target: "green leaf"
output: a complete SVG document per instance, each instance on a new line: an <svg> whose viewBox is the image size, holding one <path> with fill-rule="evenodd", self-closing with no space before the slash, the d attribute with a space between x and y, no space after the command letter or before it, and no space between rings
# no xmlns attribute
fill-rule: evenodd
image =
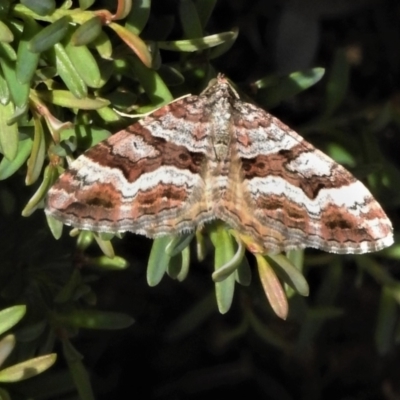
<svg viewBox="0 0 400 400"><path fill-rule="evenodd" d="M12 400L9 394L5 389L1 388L0 389L0 399L3 400Z"/></svg>
<svg viewBox="0 0 400 400"><path fill-rule="evenodd" d="M217 3L217 0L200 0L195 3L197 10L198 15L202 28L205 28L214 9Z"/></svg>
<svg viewBox="0 0 400 400"><path fill-rule="evenodd" d="M95 48L96 50L103 59L111 59L112 57L112 53L113 49L111 41L104 31L102 31L99 35L94 41L90 43L91 47Z"/></svg>
<svg viewBox="0 0 400 400"><path fill-rule="evenodd" d="M5 157L1 160L0 165L0 180L6 179L14 174L24 163L30 155L33 143L32 139L28 137L19 140L17 153L14 159L11 161ZM1 132L0 135L1 138Z"/></svg>
<svg viewBox="0 0 400 400"><path fill-rule="evenodd" d="M46 214L46 217L47 223L51 232L53 236L56 240L60 239L62 235L63 227L64 226L62 222L58 220L53 217Z"/></svg>
<svg viewBox="0 0 400 400"><path fill-rule="evenodd" d="M18 126L15 122L9 126L8 121L12 116L14 112L14 106L12 102L10 102L6 105L0 104L0 146L5 157L11 162L16 158L18 150L19 137L18 130Z"/></svg>
<svg viewBox="0 0 400 400"><path fill-rule="evenodd" d="M15 382L24 380L32 377L37 375L41 373L53 365L56 360L57 356L55 353L51 354L34 358L7 368L0 371L0 382Z"/></svg>
<svg viewBox="0 0 400 400"><path fill-rule="evenodd" d="M1 46L0 46L2 53L2 57L4 57L4 59L10 62L16 61L17 57L16 53L13 47L7 43L1 42L0 41Z"/></svg>
<svg viewBox="0 0 400 400"><path fill-rule="evenodd" d="M79 397L80 400L95 400L94 395L92 390L88 373L85 368L81 360L83 357L79 353L68 340L64 339L62 342L63 348L63 353L64 357L67 362L70 373L78 391Z"/></svg>
<svg viewBox="0 0 400 400"><path fill-rule="evenodd" d="M39 98L47 102L64 107L73 108L77 108L83 110L96 110L107 106L111 103L107 100L99 97L95 98L86 97L78 98L68 91L64 90L53 90L51 91L35 91L35 92Z"/></svg>
<svg viewBox="0 0 400 400"><path fill-rule="evenodd" d="M344 164L348 166L353 168L356 167L357 163L353 154L347 150L347 149L340 145L333 143L329 143L327 147L326 153L338 163L342 165Z"/></svg>
<svg viewBox="0 0 400 400"><path fill-rule="evenodd" d="M171 66L167 65L163 64L165 65L160 65L160 69L159 67L158 72L159 73L162 79L166 84L168 86L177 86L181 85L185 82L185 78L181 72L177 69Z"/></svg>
<svg viewBox="0 0 400 400"><path fill-rule="evenodd" d="M131 57L129 61L132 67L133 72L138 79L142 85L147 95L151 101L153 105L159 105L173 100L173 97L170 92L168 88L160 77L157 72L145 67L138 59Z"/></svg>
<svg viewBox="0 0 400 400"><path fill-rule="evenodd" d="M214 270L217 271L222 267L229 263L235 255L233 242L233 238L227 231L223 224L216 223L210 226L210 238L215 248ZM218 308L221 314L224 314L229 311L233 300L235 280L235 274L233 272L222 281L215 283L216 296Z"/></svg>
<svg viewBox="0 0 400 400"><path fill-rule="evenodd" d="M165 249L166 254L167 254L172 257L178 254L186 248L190 243L194 237L195 236L195 232L191 232L193 233L181 234L172 238L170 242L168 244Z"/></svg>
<svg viewBox="0 0 400 400"><path fill-rule="evenodd" d="M343 101L347 93L349 81L350 68L349 64L347 60L346 54L344 49L340 49L336 51L334 62L329 72L328 81L326 87L326 97L324 117L327 117L333 114L333 113Z"/></svg>
<svg viewBox="0 0 400 400"><path fill-rule="evenodd" d="M372 276L379 284L383 285L387 285L391 287L399 287L400 283L395 279L392 276L389 272L381 267L383 266L370 256L366 255L357 255L354 259L358 267L364 270Z"/></svg>
<svg viewBox="0 0 400 400"><path fill-rule="evenodd" d="M50 49L55 45L59 43L68 32L70 20L69 16L64 16L44 28L33 37L28 44L28 48L31 52L40 53Z"/></svg>
<svg viewBox="0 0 400 400"><path fill-rule="evenodd" d="M61 138L63 132L73 126L72 122L68 121L63 122L58 119L50 112L45 112L44 117L46 124L51 136L53 139L55 143L60 144L60 136ZM70 143L73 145L76 143Z"/></svg>
<svg viewBox="0 0 400 400"><path fill-rule="evenodd" d="M30 82L36 71L39 61L40 57L40 53L36 53L29 50L29 43L32 37L38 33L41 29L39 25L32 18L25 16L24 19L24 25L23 32L18 45L16 65L16 77L18 81L23 84L31 83Z"/></svg>
<svg viewBox="0 0 400 400"><path fill-rule="evenodd" d="M0 340L0 367L11 353L13 350L15 346L16 340L14 335L11 334L6 336Z"/></svg>
<svg viewBox="0 0 400 400"><path fill-rule="evenodd" d="M197 258L199 261L203 261L204 260L206 256L207 250L204 238L204 236L200 230L197 230L196 233L196 252Z"/></svg>
<svg viewBox="0 0 400 400"><path fill-rule="evenodd" d="M202 37L203 33L201 24L197 10L192 0L179 0L179 14L185 38L190 39Z"/></svg>
<svg viewBox="0 0 400 400"><path fill-rule="evenodd" d="M128 261L121 257L117 256L115 256L112 258L105 256L101 256L99 257L87 259L89 264L105 270L120 270L125 269L129 267L129 265Z"/></svg>
<svg viewBox="0 0 400 400"><path fill-rule="evenodd" d="M51 14L55 9L56 5L55 0L21 0L21 4L25 5L28 8L37 14L41 16L45 16Z"/></svg>
<svg viewBox="0 0 400 400"><path fill-rule="evenodd" d="M298 250L294 250L288 251L286 252L286 256L287 258L294 267L301 273L303 273L304 265L304 249L296 249ZM287 298L290 299L296 292L294 288L285 283L285 289Z"/></svg>
<svg viewBox="0 0 400 400"><path fill-rule="evenodd" d="M68 56L76 70L87 86L94 88L99 88L101 85L101 76L99 68L95 59L89 49L84 45L78 46L74 46L70 41L65 44L65 50Z"/></svg>
<svg viewBox="0 0 400 400"><path fill-rule="evenodd" d="M0 42L10 43L14 40L14 36L10 29L9 28L4 22L0 20Z"/></svg>
<svg viewBox="0 0 400 400"><path fill-rule="evenodd" d="M14 112L13 114L7 122L9 126L15 123L18 123L19 119L25 115L28 109L28 105L29 104L25 103L22 108L18 107L16 107Z"/></svg>
<svg viewBox="0 0 400 400"><path fill-rule="evenodd" d="M34 137L32 149L31 154L28 160L27 167L27 173L25 181L25 185L30 185L36 182L40 175L43 167L45 156L45 140L43 128L41 121L36 114L33 116L34 126Z"/></svg>
<svg viewBox="0 0 400 400"><path fill-rule="evenodd" d="M280 78L272 76L260 80L254 83L254 86L260 89L258 96L259 101L265 106L270 108L275 106L284 100L292 97L317 83L323 76L325 71L324 68L316 68L295 72L285 77Z"/></svg>
<svg viewBox="0 0 400 400"><path fill-rule="evenodd" d="M100 232L96 233L101 240L108 241L112 240L115 235L114 233L104 232Z"/></svg>
<svg viewBox="0 0 400 400"><path fill-rule="evenodd" d="M231 274L235 272L242 261L245 253L245 247L242 241L238 241L238 248L235 254L231 259L212 274L212 279L213 277L214 282L220 282L228 278Z"/></svg>
<svg viewBox="0 0 400 400"><path fill-rule="evenodd" d="M90 7L94 4L95 0L79 0L79 7L81 10L85 10Z"/></svg>
<svg viewBox="0 0 400 400"><path fill-rule="evenodd" d="M4 43L0 43L0 64L6 81L11 94L11 97L17 110L20 109L24 109L27 105L29 97L30 85L29 83L22 84L18 80L16 74L16 66L14 60L10 58L8 52ZM16 54L15 57L16 60Z"/></svg>
<svg viewBox="0 0 400 400"><path fill-rule="evenodd" d="M54 45L55 57L55 63L58 73L60 77L64 82L67 87L72 93L76 98L81 99L86 98L88 93L86 84L77 71L65 50L63 46L59 43Z"/></svg>
<svg viewBox="0 0 400 400"><path fill-rule="evenodd" d="M125 27L134 34L139 35L147 23L150 15L151 0L135 0L133 2L131 10L127 18L126 22Z"/></svg>
<svg viewBox="0 0 400 400"><path fill-rule="evenodd" d="M241 261L236 270L235 277L236 281L240 284L244 286L249 286L251 282L252 275L250 266L248 260L246 256L244 256Z"/></svg>
<svg viewBox="0 0 400 400"><path fill-rule="evenodd" d="M14 326L22 319L26 312L26 306L24 305L16 305L18 306L14 306L1 310L0 313L0 334L2 334Z"/></svg>
<svg viewBox="0 0 400 400"><path fill-rule="evenodd" d="M232 31L233 35L220 45L215 47L210 50L209 59L214 59L219 57L223 54L230 50L233 45L238 37L239 31L238 29L233 29Z"/></svg>
<svg viewBox="0 0 400 400"><path fill-rule="evenodd" d="M392 258L398 260L400 259L400 242L399 244L397 240L392 246L386 249L382 252L385 256L386 257Z"/></svg>
<svg viewBox="0 0 400 400"><path fill-rule="evenodd" d="M74 302L81 300L92 292L90 285L82 284L73 289L75 290L73 292L72 299L70 299Z"/></svg>
<svg viewBox="0 0 400 400"><path fill-rule="evenodd" d="M79 46L86 45L92 42L97 38L98 38L102 31L102 25L101 18L95 15L94 17L86 21L76 29L73 33L71 37L71 44L75 46Z"/></svg>
<svg viewBox="0 0 400 400"><path fill-rule="evenodd" d="M189 246L185 248L184 248L181 253L181 266L180 271L176 278L179 282L181 282L185 280L188 274L190 265L190 248Z"/></svg>
<svg viewBox="0 0 400 400"><path fill-rule="evenodd" d="M114 258L115 254L112 244L110 240L103 240L98 233L93 233L94 238L102 251L107 257Z"/></svg>
<svg viewBox="0 0 400 400"><path fill-rule="evenodd" d="M175 254L177 255L172 256L168 265L166 271L169 277L173 279L177 279L178 276L181 271L182 265L182 253Z"/></svg>
<svg viewBox="0 0 400 400"><path fill-rule="evenodd" d="M398 315L397 309L398 305L394 297L393 296L391 288L387 286L383 286L382 288L377 322L375 336L375 342L378 352L382 356L388 354L394 347L394 333Z"/></svg>
<svg viewBox="0 0 400 400"><path fill-rule="evenodd" d="M50 65L36 70L35 74L38 82L43 83L47 81L47 80L51 80L55 77L57 76L57 71L55 66L50 66Z"/></svg>
<svg viewBox="0 0 400 400"><path fill-rule="evenodd" d="M48 320L42 319L35 322L31 321L30 323L17 328L15 336L18 343L30 343L42 337L42 339L48 328Z"/></svg>
<svg viewBox="0 0 400 400"><path fill-rule="evenodd" d="M78 287L82 282L82 277L80 271L77 269L73 269L73 270L68 279L68 280L60 290L54 299L55 303L60 304L64 304L70 301L77 286Z"/></svg>
<svg viewBox="0 0 400 400"><path fill-rule="evenodd" d="M163 236L154 240L150 254L147 267L147 281L148 285L152 287L157 285L163 277L167 269L171 257L167 255L165 251L166 247L171 240L171 236Z"/></svg>
<svg viewBox="0 0 400 400"><path fill-rule="evenodd" d="M181 282L186 278L189 270L190 262L190 246L186 246L182 251L171 257L170 261L167 268L167 273L172 279L176 279Z"/></svg>
<svg viewBox="0 0 400 400"><path fill-rule="evenodd" d="M286 296L281 284L274 271L265 258L261 254L256 254L257 265L260 278L264 291L271 306L276 315L282 319L286 319L288 312L288 304Z"/></svg>
<svg viewBox="0 0 400 400"><path fill-rule="evenodd" d="M11 98L11 94L9 89L8 84L4 76L2 69L0 67L0 104L7 105L9 102Z"/></svg>
<svg viewBox="0 0 400 400"><path fill-rule="evenodd" d="M77 244L77 249L78 249L83 252L85 250L92 244L94 240L94 236L92 232L88 231L78 231L79 233L79 237L78 235L76 246Z"/></svg>
<svg viewBox="0 0 400 400"><path fill-rule="evenodd" d="M134 320L129 316L125 314L112 312L108 312L96 310L76 310L63 314L57 314L55 317L58 322L80 328L91 329L114 330L127 328L133 324Z"/></svg>
<svg viewBox="0 0 400 400"><path fill-rule="evenodd" d="M171 41L161 41L157 43L160 49L183 52L192 52L206 49L214 47L230 41L237 36L237 31L231 31L218 34L211 35L194 39Z"/></svg>
<svg viewBox="0 0 400 400"><path fill-rule="evenodd" d="M111 22L108 26L115 31L120 38L130 47L141 61L147 68L151 68L152 58L148 50L147 46L140 37L131 32L126 28L118 24Z"/></svg>
<svg viewBox="0 0 400 400"><path fill-rule="evenodd" d="M67 137L71 129L78 139L79 145L82 149L87 149L110 137L111 136L110 131L96 127L97 126L90 126L82 124L76 124L73 128L69 128L63 131L64 134L64 131Z"/></svg>
<svg viewBox="0 0 400 400"><path fill-rule="evenodd" d="M98 115L106 122L113 123L111 122L116 122L121 120L121 116L112 109L113 108L107 107L103 107L101 108L96 110Z"/></svg>
<svg viewBox="0 0 400 400"><path fill-rule="evenodd" d="M53 154L63 158L68 156L72 154L77 148L77 139L75 133L73 129L67 128L69 129L64 130L57 135L56 134L55 140L58 144L52 144L49 150Z"/></svg>
<svg viewBox="0 0 400 400"><path fill-rule="evenodd" d="M276 271L279 276L288 284L300 294L303 296L309 296L309 288L308 284L306 280L302 274L290 261L287 257L281 254L276 255L272 255L268 254L267 257L273 260L279 267Z"/></svg>
<svg viewBox="0 0 400 400"><path fill-rule="evenodd" d="M37 208L46 195L50 187L53 183L55 179L56 173L56 169L52 165L48 165L44 171L43 180L41 184L35 193L28 202L22 211L21 216L27 217L31 215Z"/></svg>

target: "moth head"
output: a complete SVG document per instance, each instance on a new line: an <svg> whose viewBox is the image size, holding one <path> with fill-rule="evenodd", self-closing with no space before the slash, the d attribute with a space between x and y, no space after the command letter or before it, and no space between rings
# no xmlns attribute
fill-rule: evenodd
<svg viewBox="0 0 400 400"><path fill-rule="evenodd" d="M201 94L202 96L206 96L211 98L216 97L227 97L225 98L233 97L239 100L239 95L228 80L223 74L218 74L218 77L211 79L209 83L205 89Z"/></svg>

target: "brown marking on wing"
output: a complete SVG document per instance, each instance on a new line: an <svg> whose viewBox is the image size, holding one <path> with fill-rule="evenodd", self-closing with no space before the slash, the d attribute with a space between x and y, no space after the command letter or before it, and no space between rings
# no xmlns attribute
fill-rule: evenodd
<svg viewBox="0 0 400 400"><path fill-rule="evenodd" d="M144 118L142 122L144 126L155 124L157 124L161 127L169 130L174 129L178 130L177 140L179 135L179 130L183 130L189 128L189 132L193 140L197 141L205 138L209 133L206 128L207 124L209 123L211 110L205 108L204 105L205 99L198 96L189 96L169 104L157 110L148 117Z"/></svg>
<svg viewBox="0 0 400 400"><path fill-rule="evenodd" d="M153 137L149 131L137 123L120 132L109 139L89 149L83 154L100 165L114 169L120 170L128 182L134 182L144 173L152 172L163 166L173 166L179 169L185 170L189 170L193 173L199 173L204 159L204 153L199 153L189 152L186 148L167 141L161 138ZM132 141L133 136L140 137L146 145L153 148L153 155L140 156L133 146L131 150L131 155L127 155L125 147L129 146ZM120 147L124 151L119 151Z"/></svg>
<svg viewBox="0 0 400 400"><path fill-rule="evenodd" d="M256 177L260 178L270 176L281 177L291 185L302 189L309 199L314 199L318 196L319 192L323 189L335 188L348 185L356 180L350 173L337 164L332 162L330 173L329 175L321 175L305 176L298 172L289 170L287 166L291 161L296 159L300 154L304 153L303 145L299 145L288 150L284 150L280 151L276 154L262 155L249 159L242 159L243 175L245 180L250 180Z"/></svg>

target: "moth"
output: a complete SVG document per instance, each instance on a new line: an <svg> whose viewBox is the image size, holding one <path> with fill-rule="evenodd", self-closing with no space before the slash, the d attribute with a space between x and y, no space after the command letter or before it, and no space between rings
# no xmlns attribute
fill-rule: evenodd
<svg viewBox="0 0 400 400"><path fill-rule="evenodd" d="M236 231L249 236L267 252L273 253L311 247L334 253L365 253L379 250L393 244L392 225L381 207L364 185L340 165L318 150L274 116L252 104L242 101L224 76L220 75L199 95L191 95L168 104L88 150L74 161L50 189L46 201L45 213L68 225L89 231L114 233L128 231L154 238L166 235L177 235L195 230L214 220L221 220Z"/></svg>

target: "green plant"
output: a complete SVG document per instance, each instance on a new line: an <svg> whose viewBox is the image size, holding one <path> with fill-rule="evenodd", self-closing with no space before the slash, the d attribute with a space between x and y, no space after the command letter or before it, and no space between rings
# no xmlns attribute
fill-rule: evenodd
<svg viewBox="0 0 400 400"><path fill-rule="evenodd" d="M54 364L57 357L55 353L52 353L27 360L11 366L8 366L0 370L0 383L7 383L18 382L35 376L43 372ZM7 308L0 311L0 334L2 335L8 330L13 327L22 319L25 314L26 310L25 306L20 305ZM7 358L13 350L16 344L16 339L14 334L8 334L0 339L0 366L4 364ZM1 398L6 400L10 398L8 391L4 388L0 388L0 394Z"/></svg>

